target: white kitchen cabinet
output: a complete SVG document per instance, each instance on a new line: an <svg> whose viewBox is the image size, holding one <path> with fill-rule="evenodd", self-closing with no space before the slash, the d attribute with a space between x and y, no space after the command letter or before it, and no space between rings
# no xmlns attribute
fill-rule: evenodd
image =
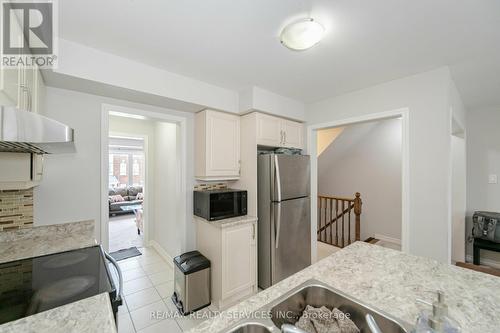
<svg viewBox="0 0 500 333"><path fill-rule="evenodd" d="M259 113L258 112L256 117L257 125L257 136L258 144L266 146L277 147L281 146L283 138L282 127L282 119L277 117Z"/></svg>
<svg viewBox="0 0 500 333"><path fill-rule="evenodd" d="M260 113L256 113L256 121L257 141L258 145L273 147L282 147L303 149L303 124L278 117L268 115Z"/></svg>
<svg viewBox="0 0 500 333"><path fill-rule="evenodd" d="M21 92L20 82L21 78L21 74L22 68L8 68L0 67L0 105L10 106L14 106L19 107L19 104Z"/></svg>
<svg viewBox="0 0 500 333"><path fill-rule="evenodd" d="M228 220L244 219L245 222L234 225L230 221L228 226L224 226L224 222L211 222L195 217L197 225L197 249L211 261L211 277L212 303L219 309L224 309L239 302L243 299L256 293L258 289L257 286L257 218L246 216Z"/></svg>
<svg viewBox="0 0 500 333"><path fill-rule="evenodd" d="M303 149L303 124L298 122L287 120L283 120L282 124L283 136L284 134L283 142L283 146L290 148L296 148Z"/></svg>
<svg viewBox="0 0 500 333"><path fill-rule="evenodd" d="M40 112L42 95L44 92L43 80L39 69L36 65L29 68L23 65L19 65L17 68L3 67L0 63L0 105L13 106L26 111ZM16 38L21 39L17 42L22 45L22 34L18 34ZM22 31L21 26L17 20L12 23L13 24L17 22L18 26L17 31Z"/></svg>
<svg viewBox="0 0 500 333"><path fill-rule="evenodd" d="M33 79L34 77L33 88L32 97L33 101L32 110L30 110L34 112L43 114L43 108L45 100L45 86L41 72L38 68L33 68Z"/></svg>
<svg viewBox="0 0 500 333"><path fill-rule="evenodd" d="M34 187L38 185L42 179L43 171L43 156L41 155L25 153L16 153L0 152L0 190L26 189Z"/></svg>
<svg viewBox="0 0 500 333"><path fill-rule="evenodd" d="M40 112L41 108L41 101L44 90L43 80L39 69L35 67L29 68L24 67L12 68L1 67L0 70L0 105L10 106L14 106L22 110L37 112Z"/></svg>
<svg viewBox="0 0 500 333"><path fill-rule="evenodd" d="M205 110L196 114L195 119L195 177L200 180L225 180L238 179L240 175L240 116L211 110Z"/></svg>

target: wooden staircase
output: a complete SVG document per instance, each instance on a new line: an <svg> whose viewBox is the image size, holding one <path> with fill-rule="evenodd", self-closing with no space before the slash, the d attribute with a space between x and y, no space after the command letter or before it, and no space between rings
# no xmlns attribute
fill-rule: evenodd
<svg viewBox="0 0 500 333"><path fill-rule="evenodd" d="M362 208L361 194L357 192L354 198L346 198L330 196L318 196L318 210L317 237L318 241L341 248L351 244L352 242L360 240L360 228Z"/></svg>

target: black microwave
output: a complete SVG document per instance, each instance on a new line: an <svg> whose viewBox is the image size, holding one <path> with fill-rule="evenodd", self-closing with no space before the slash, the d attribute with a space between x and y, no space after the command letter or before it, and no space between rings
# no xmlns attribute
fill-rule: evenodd
<svg viewBox="0 0 500 333"><path fill-rule="evenodd" d="M219 189L217 190L194 191L194 201L193 205L194 209L194 215L201 217L207 220L212 221L234 217L247 215L247 191L231 189Z"/></svg>

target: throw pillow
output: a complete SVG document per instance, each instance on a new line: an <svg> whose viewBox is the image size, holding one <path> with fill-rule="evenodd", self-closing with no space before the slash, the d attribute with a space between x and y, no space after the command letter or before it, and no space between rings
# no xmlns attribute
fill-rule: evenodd
<svg viewBox="0 0 500 333"><path fill-rule="evenodd" d="M136 200L144 200L144 196L143 193L138 193L136 197Z"/></svg>
<svg viewBox="0 0 500 333"><path fill-rule="evenodd" d="M117 202L121 202L125 201L123 197L120 195L112 195L114 196L110 196L110 201L113 203Z"/></svg>

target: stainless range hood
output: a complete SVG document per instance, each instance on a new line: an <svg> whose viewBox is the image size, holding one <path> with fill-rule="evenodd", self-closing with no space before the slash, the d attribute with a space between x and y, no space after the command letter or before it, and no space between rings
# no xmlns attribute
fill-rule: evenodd
<svg viewBox="0 0 500 333"><path fill-rule="evenodd" d="M75 151L74 142L74 130L71 128L59 122L43 116L36 113L20 110L14 107L4 106L0 106L0 152L34 153L41 154L69 153Z"/></svg>

